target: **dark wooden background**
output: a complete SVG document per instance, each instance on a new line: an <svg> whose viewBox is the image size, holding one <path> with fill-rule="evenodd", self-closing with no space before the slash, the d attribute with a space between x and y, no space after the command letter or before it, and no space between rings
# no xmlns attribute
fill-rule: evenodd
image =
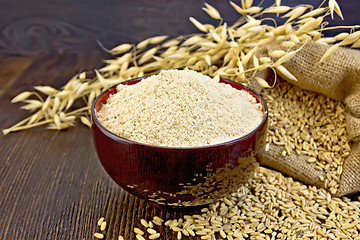
<svg viewBox="0 0 360 240"><path fill-rule="evenodd" d="M98 40L109 48L113 47L123 42L135 43L151 36L168 34L172 37L197 31L188 19L190 15L203 22L208 22L209 18L206 13L202 11L203 1L199 0L140 0L48 0L0 0L0 53L7 54L19 54L24 55L44 53L58 53L102 51L95 40ZM329 24L345 25L360 24L358 12L360 8L360 1L348 0L338 0L346 20L344 21L337 17ZM217 8L228 23L234 22L238 16L227 0L211 0L206 1ZM303 3L310 3L317 7L323 0L282 0L283 4L292 5ZM264 6L270 6L274 1L264 0ZM260 0L254 0L255 5Z"/></svg>
<svg viewBox="0 0 360 240"><path fill-rule="evenodd" d="M76 127L66 131L48 131L42 127L4 136L0 133L0 239L93 239L92 235L98 229L96 225L98 218L104 216L109 226L106 231L106 239L116 239L119 233L128 239L134 239L132 228L138 226L140 218L150 219L154 215L159 215L166 219L179 216L180 212L162 211L126 193L111 180L101 166L96 154L89 129L78 123ZM136 43L147 37L166 34L176 36L196 31L188 19L191 15L203 22L209 21L209 17L201 10L203 2L198 0L155 0L151 1L95 0L0 0L0 129L6 128L26 117L28 113L19 109L19 104L10 104L10 99L22 91L29 90L36 85L50 85L61 88L75 73L100 67L103 59L109 57L97 44L97 39L109 48L124 42ZM360 22L358 12L360 8L360 1L339 0L346 20L342 21L338 18L332 23L352 25ZM220 1L210 0L209 3L218 8L228 23L238 18L236 12L229 6L228 1ZM309 3L312 1L282 0L284 4ZM162 239L170 239L172 234L161 228ZM269 5L269 1L265 0L265 5ZM315 5L321 2L316 0Z"/></svg>

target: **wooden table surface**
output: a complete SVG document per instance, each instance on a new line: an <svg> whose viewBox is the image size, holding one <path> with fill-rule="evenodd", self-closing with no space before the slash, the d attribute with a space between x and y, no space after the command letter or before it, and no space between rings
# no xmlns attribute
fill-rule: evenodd
<svg viewBox="0 0 360 240"><path fill-rule="evenodd" d="M105 217L108 226L105 232L106 239L116 239L120 233L127 239L136 239L132 229L140 224L140 218L152 219L155 214L164 218L174 218L180 213L159 210L151 205L130 195L113 182L102 167L95 151L91 131L79 122L76 127L63 131L51 131L42 127L6 135L0 134L0 227L0 239L94 239L93 233L99 230L97 222L100 217ZM1 101L0 128L4 129L21 120L28 115L27 111L18 109L22 104L11 104L10 100L22 91L31 90L34 85L51 85L57 87L61 87L74 75L84 70L90 70L101 67L105 54L69 54L26 57L12 56L0 57L0 95ZM162 228L161 233L162 239L169 239L172 233Z"/></svg>
<svg viewBox="0 0 360 240"><path fill-rule="evenodd" d="M94 239L93 233L100 230L96 223L100 217L104 217L108 224L104 239L117 239L120 233L127 239L136 239L132 228L140 226L140 218L150 220L155 214L165 219L176 218L185 213L160 210L145 202L134 197L127 193L111 180L100 164L94 146L90 130L78 122L76 127L63 131L50 131L42 127L10 134L5 136L0 133L0 239ZM78 54L31 56L6 56L0 57L0 129L7 128L28 116L28 112L20 109L21 104L11 104L10 100L22 91L30 90L37 85L49 85L61 88L73 75L85 70L91 70L102 66L102 60L107 58L106 54L94 53L92 54ZM161 228L161 239L167 239L176 238L172 231Z"/></svg>

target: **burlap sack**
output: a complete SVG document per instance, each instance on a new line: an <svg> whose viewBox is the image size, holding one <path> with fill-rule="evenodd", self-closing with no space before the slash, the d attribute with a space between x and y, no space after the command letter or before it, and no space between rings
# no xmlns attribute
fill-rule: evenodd
<svg viewBox="0 0 360 240"><path fill-rule="evenodd" d="M349 53L347 50L340 48L323 63L319 63L320 58L329 47L324 45L313 43L309 43L302 48L293 58L283 65L296 77L298 81L287 81L303 89L314 91L345 103L347 107L346 118L346 127L348 140L350 141L351 153L345 160L338 190L335 196L341 196L360 191L360 59ZM319 179L319 175L324 175L324 171L319 171L315 169L316 164L307 162L308 156L294 154L283 157L281 153L283 149L281 146L271 145L270 150L261 152L258 157L262 164L278 170L305 183L321 187L324 185ZM266 49L261 50L266 52ZM261 55L265 54L262 51Z"/></svg>

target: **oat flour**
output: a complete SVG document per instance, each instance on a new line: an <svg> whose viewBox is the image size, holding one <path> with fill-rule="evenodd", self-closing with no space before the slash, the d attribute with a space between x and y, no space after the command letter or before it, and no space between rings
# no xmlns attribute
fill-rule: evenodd
<svg viewBox="0 0 360 240"><path fill-rule="evenodd" d="M124 138L134 141L153 145L175 147L191 147L209 145L229 141L247 134L256 128L262 120L263 116L260 103L257 103L255 98L245 91L235 89L228 84L220 83L209 77L191 70L164 70L157 75L151 76L134 85L118 85L117 93L110 96L97 114L99 121L110 131Z"/></svg>

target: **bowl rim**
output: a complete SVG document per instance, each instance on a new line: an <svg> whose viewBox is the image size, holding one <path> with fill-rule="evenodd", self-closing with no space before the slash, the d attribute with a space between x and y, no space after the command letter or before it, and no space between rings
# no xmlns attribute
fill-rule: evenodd
<svg viewBox="0 0 360 240"><path fill-rule="evenodd" d="M229 141L209 145L190 147L174 147L153 145L134 141L129 139L124 138L112 132L102 125L98 119L95 112L95 106L100 97L104 94L118 85L133 81L140 80L140 81L151 76L151 75L147 76L144 76L127 80L123 82L114 85L104 90L96 97L91 106L91 114L93 122L92 125L92 129L94 124L107 136L114 140L118 142L120 141L125 142L129 144L134 144L157 149L178 150L195 150L211 148L215 148L217 147L231 145L237 142L241 142L245 140L250 138L257 133L260 128L265 124L268 118L268 109L267 105L265 101L257 92L246 86L240 83L224 78L220 78L220 81L223 80L225 84L232 83L236 85L240 85L244 88L256 95L261 101L264 108L264 115L259 125L253 130L247 134Z"/></svg>

